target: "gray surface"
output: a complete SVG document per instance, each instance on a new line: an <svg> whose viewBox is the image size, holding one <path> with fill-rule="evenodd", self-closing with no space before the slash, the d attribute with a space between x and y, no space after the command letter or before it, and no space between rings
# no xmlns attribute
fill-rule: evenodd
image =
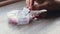
<svg viewBox="0 0 60 34"><path fill-rule="evenodd" d="M18 9L18 11L21 7L25 6L24 2L25 4L25 1L21 1L23 2L20 2L6 6L2 7L0 7L0 34L60 34L60 18L54 19L42 19L38 21L36 21L30 24L26 25L19 26L13 25L9 25L7 21L6 13L12 10Z"/></svg>

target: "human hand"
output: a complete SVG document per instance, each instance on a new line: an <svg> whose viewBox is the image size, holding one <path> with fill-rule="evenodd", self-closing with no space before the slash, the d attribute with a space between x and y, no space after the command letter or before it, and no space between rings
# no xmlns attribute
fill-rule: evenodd
<svg viewBox="0 0 60 34"><path fill-rule="evenodd" d="M33 2L35 1L32 0L26 0L26 7L31 10L33 6Z"/></svg>

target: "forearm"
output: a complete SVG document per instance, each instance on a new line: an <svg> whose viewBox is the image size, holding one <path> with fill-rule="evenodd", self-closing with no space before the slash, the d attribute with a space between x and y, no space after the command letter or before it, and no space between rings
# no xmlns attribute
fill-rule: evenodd
<svg viewBox="0 0 60 34"><path fill-rule="evenodd" d="M45 1L44 3L38 5L41 6L45 6L49 4L49 1Z"/></svg>

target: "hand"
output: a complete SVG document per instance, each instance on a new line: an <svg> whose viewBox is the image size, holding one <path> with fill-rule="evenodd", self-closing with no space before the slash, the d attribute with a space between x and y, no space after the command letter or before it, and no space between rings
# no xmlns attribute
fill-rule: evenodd
<svg viewBox="0 0 60 34"><path fill-rule="evenodd" d="M26 4L27 8L31 10L33 5L33 2L35 1L31 0L26 0Z"/></svg>

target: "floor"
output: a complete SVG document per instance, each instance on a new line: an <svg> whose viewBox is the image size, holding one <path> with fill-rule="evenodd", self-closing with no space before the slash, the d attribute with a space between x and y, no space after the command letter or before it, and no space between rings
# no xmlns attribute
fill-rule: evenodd
<svg viewBox="0 0 60 34"><path fill-rule="evenodd" d="M2 7L0 7L0 34L60 34L60 18L52 19L41 19L37 21L34 21L33 23L26 25L22 25L18 26L16 25L12 25L8 24L7 15L6 17L7 12L18 9L19 10L23 8L21 7L23 7L27 4L23 4L26 2L24 1L20 1L22 2L17 2L17 3L6 6Z"/></svg>

